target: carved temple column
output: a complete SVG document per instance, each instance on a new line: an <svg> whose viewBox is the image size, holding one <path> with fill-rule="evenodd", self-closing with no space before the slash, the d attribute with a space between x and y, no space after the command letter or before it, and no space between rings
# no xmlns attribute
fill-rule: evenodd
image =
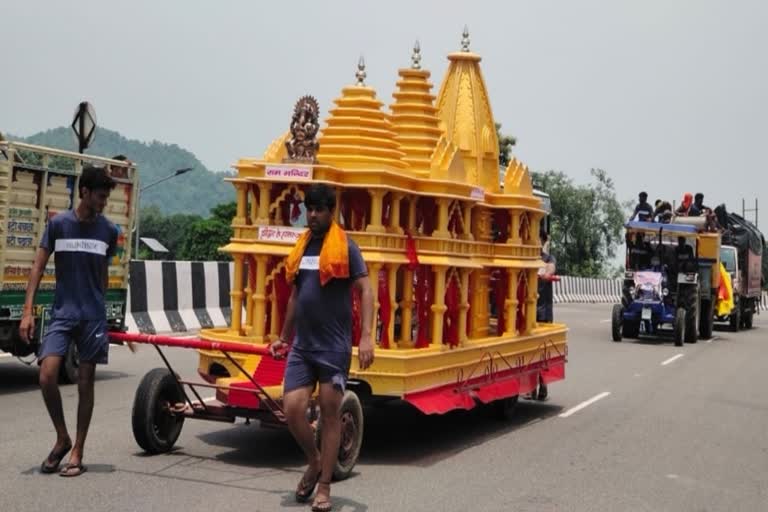
<svg viewBox="0 0 768 512"><path fill-rule="evenodd" d="M376 334L378 322L378 315L380 307L380 304L378 300L378 284L379 272L383 265L380 263L368 263L369 273L369 278L371 285L374 303L373 310L371 331L374 344L378 341L376 338Z"/></svg>
<svg viewBox="0 0 768 512"><path fill-rule="evenodd" d="M430 347L441 347L443 343L443 329L444 315L447 309L445 304L446 282L446 278L447 268L442 266L434 266L433 271L435 276L434 289L435 294L434 298L434 302L431 307L432 315L432 337Z"/></svg>
<svg viewBox="0 0 768 512"><path fill-rule="evenodd" d="M266 299L266 275L268 260L268 255L258 255L254 258L256 262L256 276L255 289L253 292L253 310L251 335L255 337L257 342L263 342L265 333Z"/></svg>
<svg viewBox="0 0 768 512"><path fill-rule="evenodd" d="M528 291L526 299L526 334L530 334L536 325L537 300L538 296L537 277L537 269L527 269L527 285Z"/></svg>
<svg viewBox="0 0 768 512"><path fill-rule="evenodd" d="M510 235L508 239L508 243L518 245L521 243L520 232L520 218L521 212L517 210L509 210L510 218Z"/></svg>
<svg viewBox="0 0 768 512"><path fill-rule="evenodd" d="M249 194L251 196L251 200L249 202L250 209L248 223L255 226L258 217L258 213L259 197L258 188L255 184L251 184L248 188Z"/></svg>
<svg viewBox="0 0 768 512"><path fill-rule="evenodd" d="M399 226L400 221L401 203L402 197L403 199L403 194L398 192L391 192L392 202L392 207L390 217L390 222L387 228L388 232L398 234L403 234L403 229Z"/></svg>
<svg viewBox="0 0 768 512"><path fill-rule="evenodd" d="M412 331L413 311L414 272L407 268L404 271L402 299L400 303L401 317L401 335L400 340L404 347L413 347Z"/></svg>
<svg viewBox="0 0 768 512"><path fill-rule="evenodd" d="M505 300L505 323L504 336L518 336L516 324L517 318L517 310L518 306L517 293L518 282L520 274L520 269L510 268L507 271L507 296Z"/></svg>
<svg viewBox="0 0 768 512"><path fill-rule="evenodd" d="M253 309L254 305L253 298L254 289L251 288L251 281L250 277L253 270L250 266L255 265L255 261L251 258L244 258L244 275L246 275L246 286L244 292L246 304L245 308L246 312L246 316L244 324L245 325L244 330L246 334L252 334L253 318ZM247 273L246 270L246 265L247 267Z"/></svg>
<svg viewBox="0 0 768 512"><path fill-rule="evenodd" d="M395 321L396 313L399 307L396 301L397 274L399 266L399 264L387 264L388 276L388 286L390 305L390 310L388 328L388 338L390 342L390 348L394 349L398 348L398 344L395 338Z"/></svg>
<svg viewBox="0 0 768 512"><path fill-rule="evenodd" d="M474 240L471 230L472 220L472 215L473 203L470 202L466 202L462 204L463 213L464 231L460 238L464 240Z"/></svg>
<svg viewBox="0 0 768 512"><path fill-rule="evenodd" d="M387 231L386 227L382 225L383 199L387 192L386 190L378 189L370 189L368 191L371 197L371 216L369 224L366 227L366 232L382 233L386 233Z"/></svg>
<svg viewBox="0 0 768 512"><path fill-rule="evenodd" d="M236 182L234 184L236 191L236 198L237 202L236 207L236 214L233 220L233 225L245 225L247 221L246 217L247 203L247 197L248 187L246 183Z"/></svg>
<svg viewBox="0 0 768 512"><path fill-rule="evenodd" d="M243 290L242 288L243 278L244 254L233 253L234 265L233 287L230 293L232 310L230 331L236 335L240 335L242 327L242 310L243 306L242 302Z"/></svg>
<svg viewBox="0 0 768 512"><path fill-rule="evenodd" d="M438 216L436 228L432 235L433 238L451 238L451 234L448 229L449 219L449 210L451 202L451 199L439 197L436 200L438 207Z"/></svg>
<svg viewBox="0 0 768 512"><path fill-rule="evenodd" d="M460 346L464 346L467 340L467 316L469 309L469 290L470 274L472 273L472 269L459 269L460 275L460 311L458 324L459 336L459 342Z"/></svg>
<svg viewBox="0 0 768 512"><path fill-rule="evenodd" d="M490 324L489 296L490 292L490 280L491 274L489 268L482 268L471 273L469 288L473 291L470 298L470 338L474 339L488 336ZM473 233L475 240L485 243L491 243L491 212L486 208L481 208L474 214L474 228Z"/></svg>
<svg viewBox="0 0 768 512"><path fill-rule="evenodd" d="M269 217L270 195L272 184L267 182L262 182L258 184L259 192L258 213L256 221L257 225L265 226L270 224Z"/></svg>

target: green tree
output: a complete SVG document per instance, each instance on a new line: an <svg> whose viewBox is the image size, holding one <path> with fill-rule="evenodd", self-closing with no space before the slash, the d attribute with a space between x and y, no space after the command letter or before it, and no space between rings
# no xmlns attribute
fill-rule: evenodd
<svg viewBox="0 0 768 512"><path fill-rule="evenodd" d="M615 271L613 259L617 249L623 241L622 237L625 214L621 203L617 198L613 182L603 169L591 169L593 181L585 185L575 185L571 179L563 173L551 170L543 173L531 173L534 187L550 194L552 206L551 221L551 251L557 261L558 274L589 277L604 277L612 275Z"/></svg>
<svg viewBox="0 0 768 512"><path fill-rule="evenodd" d="M201 219L191 225L185 234L184 242L181 252L181 259L203 261L228 261L232 258L226 253L219 252L219 248L228 244L233 234L231 226L232 220L236 214L237 202L230 202L217 205L211 209L211 217L207 219Z"/></svg>
<svg viewBox="0 0 768 512"><path fill-rule="evenodd" d="M503 135L501 132L502 123L495 123L499 147L499 163L503 168L507 167L511 159L511 153L512 149L516 144L516 138L509 135Z"/></svg>
<svg viewBox="0 0 768 512"><path fill-rule="evenodd" d="M143 246L140 256L144 259L151 259L156 258L172 260L179 258L186 235L191 226L202 219L199 215L182 214L164 215L156 205L141 210L140 231L141 237L155 238L168 249L169 253L155 255Z"/></svg>

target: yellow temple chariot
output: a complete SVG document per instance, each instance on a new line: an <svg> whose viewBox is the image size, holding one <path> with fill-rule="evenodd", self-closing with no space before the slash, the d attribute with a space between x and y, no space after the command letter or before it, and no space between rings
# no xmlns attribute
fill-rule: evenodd
<svg viewBox="0 0 768 512"><path fill-rule="evenodd" d="M354 350L349 387L362 397L401 397L429 414L515 396L535 390L538 384L563 379L567 350L565 325L536 323L538 269L542 267L539 232L546 213L533 190L527 166L513 158L500 181L498 137L479 56L470 51L466 36L461 50L448 55L448 68L435 97L429 71L421 68L418 43L410 67L399 69L394 101L386 110L371 86L365 84L364 63L359 64L356 82L343 88L318 137L319 149L310 162L289 159L290 131L277 138L260 158L242 158L235 164L237 176L230 179L238 195L231 242L221 249L234 259L231 324L226 328L202 330L201 339L264 345L278 338L291 288L285 280L284 260L304 226L302 198L307 185L320 181L335 188L337 195L336 220L359 245L366 263L376 299L375 331L378 345L374 365L360 372ZM232 364L217 351L201 350L198 372L217 387L220 402L243 407L254 406L254 395L235 391L234 387L249 385ZM274 371L280 363L265 357L245 354L237 361L257 378L271 395L281 396L281 375Z"/></svg>

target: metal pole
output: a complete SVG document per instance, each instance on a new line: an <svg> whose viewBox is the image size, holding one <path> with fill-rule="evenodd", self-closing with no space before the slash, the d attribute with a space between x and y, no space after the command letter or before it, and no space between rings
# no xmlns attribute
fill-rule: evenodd
<svg viewBox="0 0 768 512"><path fill-rule="evenodd" d="M84 103L80 103L79 110L79 114L80 136L78 137L79 141L79 152L81 155L84 151L84 147L85 133L84 134L85 126L85 113L86 109L84 107Z"/></svg>

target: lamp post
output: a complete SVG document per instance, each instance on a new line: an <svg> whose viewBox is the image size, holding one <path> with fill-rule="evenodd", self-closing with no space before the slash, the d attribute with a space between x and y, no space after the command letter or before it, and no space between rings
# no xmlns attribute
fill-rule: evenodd
<svg viewBox="0 0 768 512"><path fill-rule="evenodd" d="M171 174L148 184L140 189L137 196L135 233L134 254L134 259L138 259L140 240L140 200L141 194L149 188L168 180L186 173L193 170L193 168L189 167L187 168L182 168L175 171Z"/></svg>

